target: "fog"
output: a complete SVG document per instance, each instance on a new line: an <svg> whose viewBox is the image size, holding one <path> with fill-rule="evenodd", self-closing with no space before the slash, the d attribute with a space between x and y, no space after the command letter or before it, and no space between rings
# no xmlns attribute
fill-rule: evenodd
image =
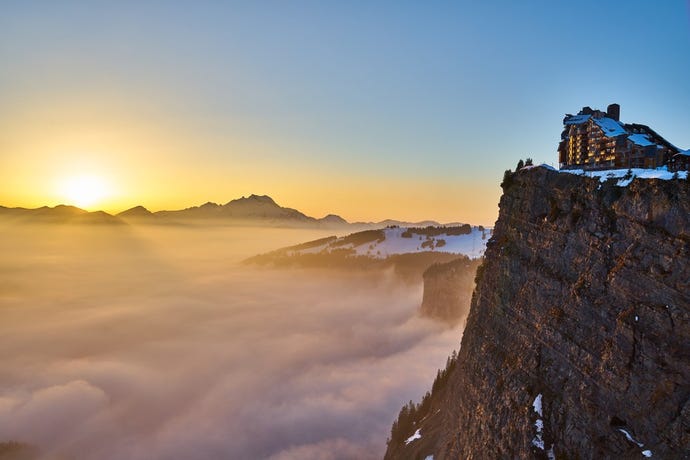
<svg viewBox="0 0 690 460"><path fill-rule="evenodd" d="M381 459L392 422L405 401L419 399L430 386L436 371L459 342L460 332L415 315L422 298L422 284L404 285L390 273L352 273L306 270L255 269L239 264L247 256L328 235L320 231L229 228L54 226L40 227L3 227L0 251L0 442L13 440L35 445L44 458L77 459Z"/></svg>

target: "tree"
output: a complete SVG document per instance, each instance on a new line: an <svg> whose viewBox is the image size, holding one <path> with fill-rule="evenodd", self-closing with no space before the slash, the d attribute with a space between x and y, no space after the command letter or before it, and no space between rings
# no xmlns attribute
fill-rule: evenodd
<svg viewBox="0 0 690 460"><path fill-rule="evenodd" d="M522 159L520 159L517 164L516 172L517 171L518 171L524 167L524 163Z"/></svg>
<svg viewBox="0 0 690 460"><path fill-rule="evenodd" d="M508 188L512 183L513 176L513 172L509 169L506 169L504 173L503 179L500 185L503 189L504 189Z"/></svg>
<svg viewBox="0 0 690 460"><path fill-rule="evenodd" d="M533 161L532 158L528 157L525 162L525 166L531 166L533 165Z"/></svg>

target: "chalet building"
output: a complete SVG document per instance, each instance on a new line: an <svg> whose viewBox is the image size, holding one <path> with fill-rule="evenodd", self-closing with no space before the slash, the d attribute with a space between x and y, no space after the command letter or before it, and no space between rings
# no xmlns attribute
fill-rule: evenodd
<svg viewBox="0 0 690 460"><path fill-rule="evenodd" d="M672 157L668 168L672 171L690 171L690 149L685 151L681 151Z"/></svg>
<svg viewBox="0 0 690 460"><path fill-rule="evenodd" d="M576 115L566 114L563 121L564 127L558 149L560 169L584 169L591 170L637 168L656 168L664 166L671 168L673 163L687 170L688 160L687 156L680 158L674 163L672 159L683 151L671 144L648 126L639 124L625 124L620 121L620 105L611 103L605 112L585 107Z"/></svg>

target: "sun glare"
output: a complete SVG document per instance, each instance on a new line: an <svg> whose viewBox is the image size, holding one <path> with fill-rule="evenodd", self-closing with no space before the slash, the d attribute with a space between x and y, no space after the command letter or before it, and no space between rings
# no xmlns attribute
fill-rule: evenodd
<svg viewBox="0 0 690 460"><path fill-rule="evenodd" d="M84 208L96 205L110 194L108 183L101 177L94 175L81 175L67 178L60 183L60 192L63 198L69 201L65 204L69 204Z"/></svg>

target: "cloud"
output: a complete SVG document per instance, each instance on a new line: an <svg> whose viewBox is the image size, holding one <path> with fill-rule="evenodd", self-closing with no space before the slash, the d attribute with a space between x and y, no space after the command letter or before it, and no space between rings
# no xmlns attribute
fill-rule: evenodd
<svg viewBox="0 0 690 460"><path fill-rule="evenodd" d="M414 315L421 300L421 285L403 285L387 274L257 270L237 264L245 256L318 236L288 230L252 233L251 229L203 228L139 228L126 231L95 228L9 232L2 242L0 297L3 320L0 324L0 441L11 439L31 443L49 456L108 459L210 459L225 458L316 459L381 458L392 422L403 402L421 397L450 351L458 345L459 332Z"/></svg>

